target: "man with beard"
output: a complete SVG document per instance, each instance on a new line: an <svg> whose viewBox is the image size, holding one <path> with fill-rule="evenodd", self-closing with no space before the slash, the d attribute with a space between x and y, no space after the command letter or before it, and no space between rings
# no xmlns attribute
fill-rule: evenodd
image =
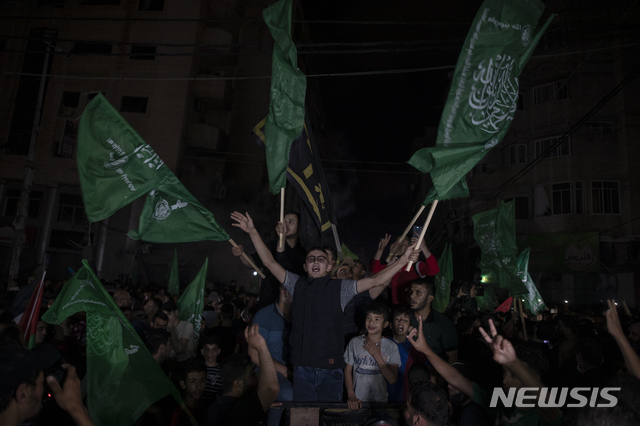
<svg viewBox="0 0 640 426"><path fill-rule="evenodd" d="M425 279L418 279L411 283L409 299L411 309L413 313L411 317L411 326L418 329L418 317L423 318L423 331L428 345L434 352L451 364L458 360L457 341L457 334L454 324L444 315L432 309L432 304L435 292L435 286L433 282Z"/></svg>

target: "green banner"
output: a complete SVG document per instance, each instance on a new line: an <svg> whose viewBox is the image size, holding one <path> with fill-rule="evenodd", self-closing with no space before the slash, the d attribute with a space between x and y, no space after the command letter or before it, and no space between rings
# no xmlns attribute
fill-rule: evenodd
<svg viewBox="0 0 640 426"><path fill-rule="evenodd" d="M270 104L265 126L265 136L266 157L271 193L276 194L286 186L286 173L289 161L289 153L292 142L302 133L305 113L304 106L306 87L306 79L303 73L297 68L297 51L291 37L292 11L292 0L280 0L263 11L263 17L274 39L270 96Z"/></svg>
<svg viewBox="0 0 640 426"><path fill-rule="evenodd" d="M211 240L216 241L230 240L229 236L216 222L212 213L199 203L197 199L187 190L173 173L170 173L166 180L156 188L150 191L145 201L140 217L138 230L131 230L128 234L131 238L156 243L170 243Z"/></svg>
<svg viewBox="0 0 640 426"><path fill-rule="evenodd" d="M179 316L181 320L189 322L193 325L194 335L194 350L198 347L198 343L201 331L202 317L204 306L205 288L208 265L208 257L197 275L191 283L185 290L183 294L178 301ZM195 354L190 355L195 356Z"/></svg>
<svg viewBox="0 0 640 426"><path fill-rule="evenodd" d="M501 288L509 289L514 294L526 294L526 288L518 279L516 273L517 267L516 260L517 248L515 234L515 222L514 201L506 202L501 202L499 207L473 216L474 230L474 237L482 252L481 260L479 265L483 276L490 277L488 281L492 284L498 283Z"/></svg>
<svg viewBox="0 0 640 426"><path fill-rule="evenodd" d="M459 57L454 74L451 87L440 122L435 147L419 149L408 162L423 173L430 173L438 198L443 199L488 152L502 140L510 125L516 110L519 92L518 77L553 17L548 18L542 26L537 25L544 8L541 0L486 0L476 15Z"/></svg>
<svg viewBox="0 0 640 426"><path fill-rule="evenodd" d="M450 298L450 285L453 280L453 267L451 247L450 243L446 243L445 247L440 257L439 261L440 271L434 278L435 288L435 296L433 302L433 306L438 312L443 313L449 304Z"/></svg>
<svg viewBox="0 0 640 426"><path fill-rule="evenodd" d="M87 382L87 403L89 412L96 425L132 425L141 414L154 402L168 395L172 395L178 402L182 402L181 395L153 358L140 338L91 269L87 261L83 260L83 267L66 283L52 306L43 316L43 320L51 324L60 324L68 317L80 311L86 312L87 318L86 332Z"/></svg>
<svg viewBox="0 0 640 426"><path fill-rule="evenodd" d="M599 232L588 232L586 233L555 233L531 235L520 238L518 243L519 247L531 247L529 269L534 272L563 273L567 274L580 273L600 273Z"/></svg>
<svg viewBox="0 0 640 426"><path fill-rule="evenodd" d="M110 216L118 210L146 194L161 183L171 172L155 152L108 102L102 95L98 94L88 104L81 115L79 128L77 162L80 183L87 216L91 222L97 222Z"/></svg>
<svg viewBox="0 0 640 426"><path fill-rule="evenodd" d="M179 295L179 274L178 263L177 250L174 249L174 256L168 280L167 292L171 295Z"/></svg>
<svg viewBox="0 0 640 426"><path fill-rule="evenodd" d="M517 258L517 272L518 278L524 285L526 292L521 294L517 294L511 293L511 296L516 297L521 297L524 305L531 313L535 314L546 309L546 306L539 292L528 271L528 265L529 261L530 249L526 248Z"/></svg>

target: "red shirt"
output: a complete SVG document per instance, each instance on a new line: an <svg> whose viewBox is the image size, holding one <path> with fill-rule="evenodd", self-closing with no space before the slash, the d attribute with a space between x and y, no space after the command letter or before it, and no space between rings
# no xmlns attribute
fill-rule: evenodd
<svg viewBox="0 0 640 426"><path fill-rule="evenodd" d="M411 282L419 278L423 278L427 276L433 276L439 273L439 266L434 255L430 255L425 261L420 261L414 264L409 272L405 271L406 267L401 268L393 277L390 284L392 296L392 305L398 305L405 304L406 300L405 293L406 289L410 286ZM381 264L380 260L373 259L370 263L370 274L373 275L388 267L386 264Z"/></svg>

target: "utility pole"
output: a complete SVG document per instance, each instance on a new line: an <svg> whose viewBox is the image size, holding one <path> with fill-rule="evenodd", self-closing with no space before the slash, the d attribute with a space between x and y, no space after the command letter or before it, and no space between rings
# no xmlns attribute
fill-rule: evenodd
<svg viewBox="0 0 640 426"><path fill-rule="evenodd" d="M18 203L16 218L13 223L15 231L15 235L8 280L8 286L17 277L20 269L20 259L23 248L26 242L25 223L28 215L31 187L33 182L33 175L37 140L40 128L41 114L49 62L50 53L52 46L49 41L50 37L46 32L43 36L43 41L46 45L41 77L30 141L28 155L24 171L24 179Z"/></svg>

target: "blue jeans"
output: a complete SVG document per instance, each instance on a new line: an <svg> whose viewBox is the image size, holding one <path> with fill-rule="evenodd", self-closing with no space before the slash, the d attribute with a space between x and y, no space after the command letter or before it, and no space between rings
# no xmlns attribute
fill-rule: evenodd
<svg viewBox="0 0 640 426"><path fill-rule="evenodd" d="M277 372L278 381L280 389L279 393L275 401L278 402L293 401L293 390L291 382L287 378L281 374ZM269 408L267 416L267 426L279 426L283 412L283 408L279 407Z"/></svg>
<svg viewBox="0 0 640 426"><path fill-rule="evenodd" d="M344 373L342 369L325 369L299 366L295 366L293 372L293 393L294 401L299 402L342 402Z"/></svg>

